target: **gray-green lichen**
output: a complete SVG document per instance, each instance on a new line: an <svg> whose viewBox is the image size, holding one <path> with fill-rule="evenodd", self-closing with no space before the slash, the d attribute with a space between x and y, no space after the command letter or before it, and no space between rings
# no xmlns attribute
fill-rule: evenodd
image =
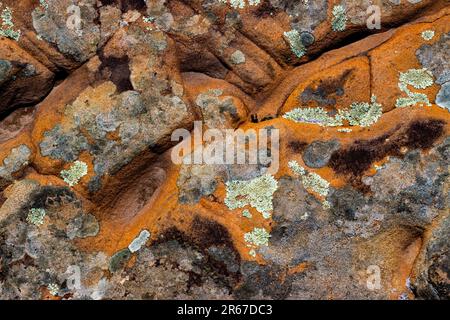
<svg viewBox="0 0 450 320"><path fill-rule="evenodd" d="M0 59L0 85L1 85L8 80L12 69L12 65L10 61L6 60Z"/></svg>
<svg viewBox="0 0 450 320"><path fill-rule="evenodd" d="M74 128L70 130L63 130L59 124L49 131L45 131L43 139L39 145L41 154L46 157L50 157L53 159L61 159L67 162L71 162L77 159L81 151L87 150L89 146L86 138L78 129Z"/></svg>
<svg viewBox="0 0 450 320"><path fill-rule="evenodd" d="M448 110L446 111L450 111L450 82L445 82L441 87L441 88L436 97L436 105L437 105L442 108Z"/></svg>
<svg viewBox="0 0 450 320"><path fill-rule="evenodd" d="M38 226L42 225L44 222L44 220L46 213L45 209L41 208L31 208L29 211L29 212L26 219L28 223Z"/></svg>
<svg viewBox="0 0 450 320"><path fill-rule="evenodd" d="M13 180L12 174L18 171L22 168L27 165L31 155L31 150L25 145L21 145L17 147L10 150L10 154L3 160L3 164L0 168L0 178L2 178L9 181Z"/></svg>
<svg viewBox="0 0 450 320"><path fill-rule="evenodd" d="M101 43L102 34L100 28L95 22L100 18L94 1L84 1L76 3L70 0L61 0L57 1L42 1L40 6L35 8L31 14L33 27L38 35L44 40L57 46L60 51L79 62L84 62L95 54L97 50L97 46Z"/></svg>
<svg viewBox="0 0 450 320"><path fill-rule="evenodd" d="M187 121L189 114L187 105L183 100L183 87L167 75L152 76L142 73L139 77L133 78L139 91L129 90L119 93L113 82L107 81L95 87L88 87L71 103L64 106L64 113L65 125L57 124L50 130L45 132L43 139L39 146L42 155L68 162L72 162L79 158L81 151L87 151L92 156L94 176L89 184L89 190L96 193L101 187L101 177L107 174L113 175L132 160L139 153L156 145L160 140L170 136L173 131ZM232 113L232 105L227 105L229 98L222 102L222 107ZM108 136L112 131L119 135L120 139L112 140ZM156 58L149 53L149 60ZM172 92L167 94L161 94L161 92Z"/></svg>
<svg viewBox="0 0 450 320"><path fill-rule="evenodd" d="M131 251L127 248L125 248L115 253L110 259L108 268L111 273L117 272L118 271L122 269L129 260L130 259L132 255Z"/></svg>
<svg viewBox="0 0 450 320"><path fill-rule="evenodd" d="M233 64L237 65L242 64L246 62L246 58L243 52L239 50L236 50L231 56L231 60Z"/></svg>
<svg viewBox="0 0 450 320"><path fill-rule="evenodd" d="M261 213L266 217L273 209L273 204L272 202L274 193L277 189L278 185L277 180L272 176L267 174L249 181L241 181L237 180L233 181L227 181L226 186L227 193L224 203L232 210L242 208L249 205Z"/></svg>
<svg viewBox="0 0 450 320"><path fill-rule="evenodd" d="M75 161L73 165L67 170L65 170L61 171L61 176L65 182L71 186L71 187L75 185L79 182L81 178L87 174L88 170L87 164L81 161Z"/></svg>
<svg viewBox="0 0 450 320"><path fill-rule="evenodd" d="M195 102L201 111L204 123L210 128L226 128L233 127L239 120L237 108L231 96L222 96L224 92L220 89L211 89L207 91L200 93L197 97Z"/></svg>
<svg viewBox="0 0 450 320"><path fill-rule="evenodd" d="M14 183L11 187L11 194L0 209L0 243L3 262L6 266L16 262L15 268L1 269L7 280L0 283L0 295L2 299L41 299L41 288L54 284L49 289L53 295L63 296L68 294L74 299L94 298L93 294L97 289L100 279L107 270L107 256L100 252L82 252L74 243L72 235L91 233L91 228L82 223L78 223L78 216L89 217L82 210L82 203L68 187L42 186L36 181L24 179ZM77 275L74 268L79 269L78 278L82 286L69 286ZM45 208L45 225L39 225ZM25 263L21 257L25 256L30 260ZM100 275L97 279L91 277L93 273ZM31 225L29 221L35 221L39 226ZM29 213L36 215L26 219ZM29 210L31 207L38 210Z"/></svg>
<svg viewBox="0 0 450 320"><path fill-rule="evenodd" d="M269 233L266 229L262 228L254 228L251 232L245 233L244 238L244 239L248 246L253 247L268 246L270 237L271 237Z"/></svg>
<svg viewBox="0 0 450 320"><path fill-rule="evenodd" d="M426 94L413 92L407 86L411 86L417 89L426 89L434 84L433 76L431 72L424 68L422 69L411 69L403 73L400 73L399 81L398 85L401 91L407 94L408 97L402 97L397 99L396 103L396 107L404 107L413 106L419 104L428 106L432 106Z"/></svg>
<svg viewBox="0 0 450 320"><path fill-rule="evenodd" d="M298 31L296 30L290 30L292 31L284 32L284 37L286 38L290 45L290 47L293 53L299 58L303 57L306 53L306 48L303 43L301 39L301 37Z"/></svg>
<svg viewBox="0 0 450 320"><path fill-rule="evenodd" d="M332 21L332 30L337 32L338 31L344 31L346 28L347 21L346 10L344 6L342 5L335 5L333 8L332 12L333 16Z"/></svg>
<svg viewBox="0 0 450 320"><path fill-rule="evenodd" d="M328 195L329 191L330 183L319 175L313 172L309 172L304 168L298 164L295 160L291 160L288 164L291 170L296 174L300 176L304 187L308 190L312 191L324 197Z"/></svg>
<svg viewBox="0 0 450 320"><path fill-rule="evenodd" d="M13 20L12 11L9 7L5 7L2 11L0 15L1 21L0 32L0 36L6 37L14 40L17 41L19 40L21 35L21 31L19 30L14 30L14 25ZM0 1L0 9L1 9L3 5Z"/></svg>

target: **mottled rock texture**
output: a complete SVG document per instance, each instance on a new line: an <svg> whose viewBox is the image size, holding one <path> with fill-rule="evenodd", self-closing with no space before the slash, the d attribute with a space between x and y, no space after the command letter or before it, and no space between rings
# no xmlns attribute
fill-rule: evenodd
<svg viewBox="0 0 450 320"><path fill-rule="evenodd" d="M0 299L450 299L449 251L450 7L447 0L397 1L266 0L244 1L242 9L229 1L203 0L83 0L0 0L0 243ZM279 133L278 160L263 161L270 147L257 145L255 162L248 164L174 163L171 156L181 145L170 137L179 128L184 134L198 130L198 121L202 130L213 129L216 134L250 129ZM184 159L215 144L200 137L200 144L183 155Z"/></svg>

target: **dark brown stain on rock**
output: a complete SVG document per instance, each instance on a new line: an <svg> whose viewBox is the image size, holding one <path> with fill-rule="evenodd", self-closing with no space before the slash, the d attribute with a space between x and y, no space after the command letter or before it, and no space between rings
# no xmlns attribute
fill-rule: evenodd
<svg viewBox="0 0 450 320"><path fill-rule="evenodd" d="M260 18L264 18L272 16L280 12L280 9L275 8L271 3L270 0L263 0L261 4L257 7L253 14L257 17Z"/></svg>
<svg viewBox="0 0 450 320"><path fill-rule="evenodd" d="M130 10L136 10L138 11L146 9L146 4L145 0L122 0L121 3L121 8L122 12L126 12Z"/></svg>
<svg viewBox="0 0 450 320"><path fill-rule="evenodd" d="M241 276L238 268L234 273L223 261L219 261L217 257L213 257L210 250L212 248L220 248L231 253L234 258L236 266L240 266L241 262L240 256L233 243L230 235L227 229L219 223L202 217L196 216L192 222L188 233L181 231L174 227L165 230L154 244L157 244L172 240L179 242L182 246L184 244L196 248L205 254L207 258L207 262L204 268L208 269L217 274L220 281L225 284L231 289L240 280ZM192 280L194 284L198 284L199 279L194 277Z"/></svg>
<svg viewBox="0 0 450 320"><path fill-rule="evenodd" d="M351 74L353 70L346 70L341 77L337 78L320 80L320 81L317 87L313 86L308 86L302 93L299 98L301 102L305 104L310 102L314 102L318 103L320 107L328 106L332 106L336 104L336 96L341 96L345 93L343 88L348 78Z"/></svg>
<svg viewBox="0 0 450 320"><path fill-rule="evenodd" d="M113 5L118 3L121 1L119 0L100 0L100 1L103 7L104 6Z"/></svg>
<svg viewBox="0 0 450 320"><path fill-rule="evenodd" d="M131 72L129 68L129 56L118 57L104 56L103 52L99 52L99 57L101 61L101 64L99 68L99 77L105 79L110 79L116 86L119 93L130 90L134 90L132 84L130 80Z"/></svg>
<svg viewBox="0 0 450 320"><path fill-rule="evenodd" d="M300 153L303 152L308 145L306 142L300 141L290 141L288 144L289 149L296 153Z"/></svg>
<svg viewBox="0 0 450 320"><path fill-rule="evenodd" d="M426 120L418 120L413 122L405 129L398 128L391 132L374 139L368 140L358 140L350 146L333 153L330 159L329 165L336 173L349 176L349 180L354 186L361 187L361 177L365 171L369 169L375 161L379 161L388 156L395 156L402 157L400 150L403 146L409 149L428 149L443 135L445 122L441 120L428 119Z"/></svg>

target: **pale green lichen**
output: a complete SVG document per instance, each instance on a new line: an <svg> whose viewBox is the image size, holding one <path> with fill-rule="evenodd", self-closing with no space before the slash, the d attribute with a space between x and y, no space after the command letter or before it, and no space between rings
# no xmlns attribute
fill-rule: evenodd
<svg viewBox="0 0 450 320"><path fill-rule="evenodd" d="M10 181L14 180L13 174L25 167L28 163L31 155L31 151L27 145L21 145L12 149L7 157L3 159L3 165L0 166L0 178L2 178Z"/></svg>
<svg viewBox="0 0 450 320"><path fill-rule="evenodd" d="M142 230L138 236L132 241L128 247L129 251L133 253L139 251L145 244L148 240L149 239L151 234L150 233L148 230Z"/></svg>
<svg viewBox="0 0 450 320"><path fill-rule="evenodd" d="M376 102L376 97L372 95L372 99L370 103L364 102L355 102L348 108L339 110L337 115L333 117L329 115L325 109L321 108L297 108L290 111L283 115L284 118L300 123L304 123L317 124L321 126L331 127L342 126L344 120L348 121L349 125L367 127L377 122L382 114L382 105Z"/></svg>
<svg viewBox="0 0 450 320"><path fill-rule="evenodd" d="M400 73L399 81L403 84L408 85L410 85L417 89L424 89L431 86L434 82L432 73L426 69L424 68L422 69L411 69L406 72L402 73Z"/></svg>
<svg viewBox="0 0 450 320"><path fill-rule="evenodd" d="M142 18L145 23L153 23L155 21L155 17L147 16L145 16Z"/></svg>
<svg viewBox="0 0 450 320"><path fill-rule="evenodd" d="M424 40L429 41L433 39L435 35L435 31L431 30L426 30L422 32L421 35Z"/></svg>
<svg viewBox="0 0 450 320"><path fill-rule="evenodd" d="M230 57L233 64L237 65L242 64L246 62L246 58L244 53L242 51L238 50L236 50Z"/></svg>
<svg viewBox="0 0 450 320"><path fill-rule="evenodd" d="M424 68L425 69L411 69L403 73L400 73L399 81L398 85L401 91L407 94L407 97L402 97L397 99L396 103L396 107L404 107L413 106L419 104L430 106L432 106L426 94L413 92L407 86L411 86L417 89L426 89L434 84L433 76L431 72Z"/></svg>
<svg viewBox="0 0 450 320"><path fill-rule="evenodd" d="M293 53L299 58L303 57L306 53L306 49L302 42L299 32L296 30L290 30L292 31L284 32L284 37L286 38L290 45L290 47Z"/></svg>
<svg viewBox="0 0 450 320"><path fill-rule="evenodd" d="M31 208L27 216L26 221L31 224L38 226L42 225L44 223L44 219L46 214L46 211L42 208Z"/></svg>
<svg viewBox="0 0 450 320"><path fill-rule="evenodd" d="M269 242L269 238L271 237L269 233L266 229L262 228L254 228L251 232L245 233L244 238L244 239L248 246L252 247L253 246L259 247L260 246L268 246Z"/></svg>
<svg viewBox="0 0 450 320"><path fill-rule="evenodd" d="M339 132L348 133L349 133L353 131L352 129L348 128L341 128L336 130Z"/></svg>
<svg viewBox="0 0 450 320"><path fill-rule="evenodd" d="M48 285L47 288L50 294L54 296L57 296L59 292L60 288L59 287L56 283L52 283Z"/></svg>
<svg viewBox="0 0 450 320"><path fill-rule="evenodd" d="M347 21L346 10L344 6L342 5L335 5L332 10L333 18L331 23L332 25L332 30L337 32L338 31L344 31L346 28Z"/></svg>
<svg viewBox="0 0 450 320"><path fill-rule="evenodd" d="M156 19L157 18L149 16L145 16L141 19L145 22L143 23L151 24L149 23L154 23ZM151 26L147 26L146 29L148 31L153 31L153 28Z"/></svg>
<svg viewBox="0 0 450 320"><path fill-rule="evenodd" d="M219 3L224 3L224 4L228 3L235 9L241 9L245 8L246 4L246 1L244 0L218 0ZM249 6L255 6L259 4L260 2L260 0L247 0Z"/></svg>
<svg viewBox="0 0 450 320"><path fill-rule="evenodd" d="M252 248L249 252L249 255L253 257L256 257L256 251L253 249Z"/></svg>
<svg viewBox="0 0 450 320"><path fill-rule="evenodd" d="M291 170L298 175L302 176L306 174L306 169L305 171L304 167L300 166L297 161L293 160L289 162L288 165Z"/></svg>
<svg viewBox="0 0 450 320"><path fill-rule="evenodd" d="M308 212L305 212L304 214L300 216L300 219L304 221L306 221L310 215Z"/></svg>
<svg viewBox="0 0 450 320"><path fill-rule="evenodd" d="M47 10L49 6L46 0L39 0L40 4L41 7L45 10Z"/></svg>
<svg viewBox="0 0 450 320"><path fill-rule="evenodd" d="M245 206L249 205L265 216L271 211L273 210L273 195L278 187L278 183L274 177L267 174L249 181L244 181L236 180L227 182L226 185L227 194L224 203L232 210L245 207Z"/></svg>
<svg viewBox="0 0 450 320"><path fill-rule="evenodd" d="M420 93L415 93L411 92L408 97L406 97L398 98L396 102L396 107L400 108L412 106L419 104L428 106L432 106L428 99L427 95Z"/></svg>
<svg viewBox="0 0 450 320"><path fill-rule="evenodd" d="M325 109L318 107L320 108L297 108L290 111L283 115L283 118L294 121L294 122L303 123L317 124L321 126L331 127L343 125L341 118L336 118L328 115L327 111Z"/></svg>
<svg viewBox="0 0 450 320"><path fill-rule="evenodd" d="M245 209L244 211L243 209L242 216L249 219L253 218L252 217L252 215L249 210Z"/></svg>
<svg viewBox="0 0 450 320"><path fill-rule="evenodd" d="M273 215L269 212L263 212L262 215L264 219L270 219L272 216Z"/></svg>
<svg viewBox="0 0 450 320"><path fill-rule="evenodd" d="M312 191L324 197L328 195L329 191L330 183L319 175L313 172L309 172L304 168L298 164L294 159L288 163L288 165L294 173L300 176L304 187L308 190Z"/></svg>
<svg viewBox="0 0 450 320"><path fill-rule="evenodd" d="M339 115L344 119L348 121L351 126L358 126L367 127L377 122L382 114L382 105L376 102L376 97L372 95L371 103L363 102L358 102L351 105L349 109L339 110Z"/></svg>
<svg viewBox="0 0 450 320"><path fill-rule="evenodd" d="M306 175L302 177L302 182L306 189L312 190L322 196L326 197L328 195L330 183L324 179L319 175L315 173L311 172Z"/></svg>
<svg viewBox="0 0 450 320"><path fill-rule="evenodd" d="M71 186L71 187L75 185L79 182L81 178L87 174L88 170L87 164L81 161L75 161L73 165L67 170L65 170L61 171L61 176L65 182Z"/></svg>
<svg viewBox="0 0 450 320"><path fill-rule="evenodd" d="M2 11L0 15L1 21L0 36L1 36L13 39L13 40L18 41L21 35L21 31L19 30L14 30L14 25L13 21L12 12L10 8L9 7L5 7ZM3 5L0 1L0 9Z"/></svg>

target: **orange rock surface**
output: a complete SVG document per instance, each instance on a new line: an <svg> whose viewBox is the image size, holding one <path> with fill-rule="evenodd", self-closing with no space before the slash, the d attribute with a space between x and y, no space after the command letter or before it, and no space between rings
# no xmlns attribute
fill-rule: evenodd
<svg viewBox="0 0 450 320"><path fill-rule="evenodd" d="M32 0L1 1L13 11L14 27L22 31L19 41L0 36L0 62L33 65L34 75L13 77L8 70L3 83L0 63L0 112L7 112L0 124L0 265L9 283L0 278L1 299L231 299L449 299L450 288L448 273L448 187L449 109L450 11L447 1L424 1L397 5L375 0L382 8L382 30L366 29L366 7L358 1L345 1L346 29L336 32L335 1L309 1L309 5L280 0L266 0L239 10L218 1L85 1L80 5L83 24L79 31L66 26L68 1L46 0L47 8ZM279 134L279 163L262 164L174 164L171 157L177 144L170 136L176 129L194 133L194 121L200 121L203 130L277 130ZM244 181L248 187L275 166L276 191L267 196L268 185L251 189L250 195L241 194L235 201L244 200L245 205L230 206L231 184ZM297 29L300 42L313 39L299 58L285 32ZM319 108L332 120L348 112L358 124L351 123L349 115L337 126L316 120ZM402 88L402 75L412 70L430 72L432 80L414 78ZM398 99L420 95L429 100L400 108ZM271 206L269 218L247 199L252 197ZM268 234L261 244L249 241L249 235L261 228ZM66 286L72 269L80 270L80 286ZM191 153L213 143L202 137ZM31 215L33 209L45 209L45 218ZM369 286L378 269L380 286ZM292 169L293 160L307 172L302 174ZM302 113L308 108L315 112L311 121ZM32 112L20 113L19 107L31 106ZM425 31L433 31L432 39L425 39ZM86 166L86 172L76 168L78 162ZM25 285L17 280L24 276L29 279ZM72 184L66 172L76 176Z"/></svg>

